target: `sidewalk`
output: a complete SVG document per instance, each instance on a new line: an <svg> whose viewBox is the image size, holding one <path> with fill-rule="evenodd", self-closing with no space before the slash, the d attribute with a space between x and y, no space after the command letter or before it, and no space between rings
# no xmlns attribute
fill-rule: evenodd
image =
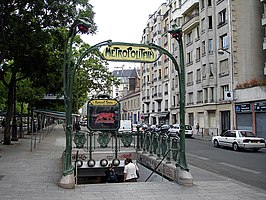
<svg viewBox="0 0 266 200"><path fill-rule="evenodd" d="M57 125L53 131L52 131L37 144L31 153L30 149L31 145L30 136L26 136L18 141L9 146L0 144L0 200L83 200L87 199L96 200L127 200L132 199L137 200L196 200L239 200L266 200L266 190L258 189L244 184L195 167L190 165L191 173L194 179L194 185L189 187L187 186L182 186L172 182L149 182L127 183L78 185L75 189L70 190L64 189L57 186L62 176L62 163L60 158L65 147L65 136L61 125Z"/></svg>
<svg viewBox="0 0 266 200"><path fill-rule="evenodd" d="M197 139L209 141L211 141L212 137L212 135L203 135L199 133L200 134L193 134L192 138Z"/></svg>

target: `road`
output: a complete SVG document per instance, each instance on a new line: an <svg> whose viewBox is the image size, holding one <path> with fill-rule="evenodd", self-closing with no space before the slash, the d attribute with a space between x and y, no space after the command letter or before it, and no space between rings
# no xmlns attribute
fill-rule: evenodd
<svg viewBox="0 0 266 200"><path fill-rule="evenodd" d="M232 179L237 180L252 186L259 188L266 189L266 148L262 149L258 152L246 151L234 151L229 148L217 148L213 147L211 141L200 140L191 138L186 138L186 156L188 164L194 165L195 166L218 174ZM192 174L193 177L193 171Z"/></svg>

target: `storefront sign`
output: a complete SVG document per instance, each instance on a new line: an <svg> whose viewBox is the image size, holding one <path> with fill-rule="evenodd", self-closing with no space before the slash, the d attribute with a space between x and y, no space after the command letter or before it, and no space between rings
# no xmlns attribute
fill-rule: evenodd
<svg viewBox="0 0 266 200"><path fill-rule="evenodd" d="M256 102L254 105L254 110L257 112L266 112L266 102Z"/></svg>
<svg viewBox="0 0 266 200"><path fill-rule="evenodd" d="M144 62L148 63L155 62L157 59L157 55L155 51L155 50L148 48L150 47L136 45L132 44L123 44L121 45L115 45L107 46L103 51L103 56L106 60L113 61L123 61Z"/></svg>
<svg viewBox="0 0 266 200"><path fill-rule="evenodd" d="M235 110L237 113L242 112L251 112L251 106L248 102L247 104L243 104L237 105L235 106Z"/></svg>

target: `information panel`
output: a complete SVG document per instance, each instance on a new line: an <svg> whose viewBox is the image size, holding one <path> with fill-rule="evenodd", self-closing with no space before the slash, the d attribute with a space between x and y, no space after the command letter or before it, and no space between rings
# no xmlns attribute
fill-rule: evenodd
<svg viewBox="0 0 266 200"><path fill-rule="evenodd" d="M87 115L88 115L87 120L88 118L87 125L88 129L92 131L115 131L119 129L120 124L120 105L118 101L114 99L93 99L88 102Z"/></svg>

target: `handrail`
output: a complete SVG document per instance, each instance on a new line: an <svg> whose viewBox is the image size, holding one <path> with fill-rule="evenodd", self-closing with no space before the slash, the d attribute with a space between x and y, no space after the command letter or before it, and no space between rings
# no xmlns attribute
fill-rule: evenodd
<svg viewBox="0 0 266 200"><path fill-rule="evenodd" d="M171 149L172 151L171 147L170 150L169 148L166 154L165 154L163 158L158 164L156 167L157 168L154 168L152 172L147 178L145 181L146 183L149 179L154 173L161 164L166 157L170 151Z"/></svg>

